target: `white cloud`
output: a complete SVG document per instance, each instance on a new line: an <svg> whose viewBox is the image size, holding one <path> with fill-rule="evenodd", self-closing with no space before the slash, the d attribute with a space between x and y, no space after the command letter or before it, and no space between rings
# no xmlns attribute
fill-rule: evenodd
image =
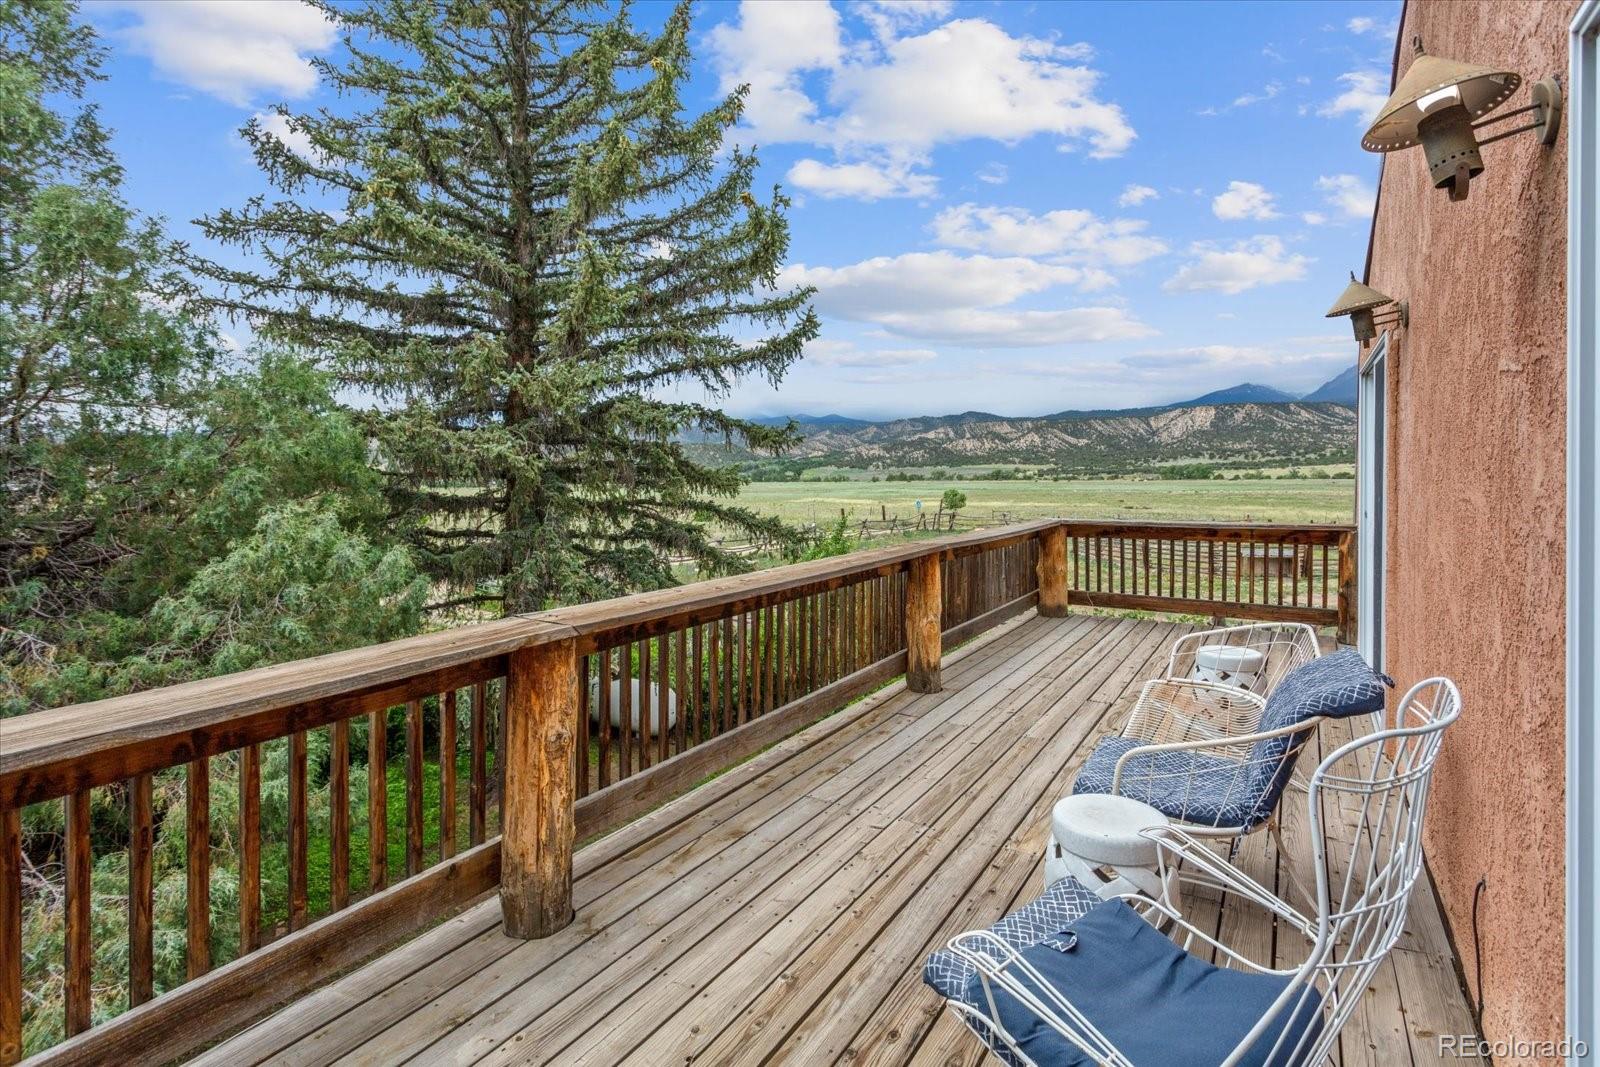
<svg viewBox="0 0 1600 1067"><path fill-rule="evenodd" d="M996 185L1005 184L1009 178L1009 169L1004 163L992 162L987 164L982 168L975 175L979 181L989 184Z"/></svg>
<svg viewBox="0 0 1600 1067"><path fill-rule="evenodd" d="M922 23L947 16L954 7L953 0L858 0L852 6L857 14L872 28L875 35L882 41L888 41L909 29Z"/></svg>
<svg viewBox="0 0 1600 1067"><path fill-rule="evenodd" d="M1091 289L1111 282L1105 272L1017 257L964 256L942 251L870 259L842 267L789 266L780 275L780 285L808 284L819 288L814 304L824 315L879 325L889 335L984 347L1007 347L1149 336L1153 332L1118 306L1023 311L1007 307L1020 299L1064 286Z"/></svg>
<svg viewBox="0 0 1600 1067"><path fill-rule="evenodd" d="M282 143L289 151L303 159L315 163L322 157L312 145L308 136L302 131L291 127L289 120L285 115L275 111L257 112L254 119L263 131Z"/></svg>
<svg viewBox="0 0 1600 1067"><path fill-rule="evenodd" d="M808 158L797 161L787 173L787 180L799 188L830 199L845 197L869 201L887 198L932 196L937 192L938 178L932 174L912 172L908 166L889 163L881 165L865 162L831 164Z"/></svg>
<svg viewBox="0 0 1600 1067"><path fill-rule="evenodd" d="M1320 212L1314 211L1308 211L1301 214L1301 218L1307 225L1318 226L1326 224L1328 220L1326 215Z"/></svg>
<svg viewBox="0 0 1600 1067"><path fill-rule="evenodd" d="M1234 295L1259 286L1275 284L1302 279L1311 260L1306 256L1288 253L1281 239L1273 236L1259 236L1234 243L1226 248L1207 242L1198 242L1189 248L1193 259L1182 267L1164 286L1168 291L1213 291Z"/></svg>
<svg viewBox="0 0 1600 1067"><path fill-rule="evenodd" d="M1148 186L1136 184L1126 185L1118 198L1119 206L1127 207L1138 206L1149 200L1158 199L1160 195L1156 189Z"/></svg>
<svg viewBox="0 0 1600 1067"><path fill-rule="evenodd" d="M1104 220L1085 210L1056 210L1037 216L1016 207L988 207L967 203L941 211L929 225L937 241L944 246L1004 255L1059 256L1085 263L1119 267L1131 266L1168 251L1166 243L1142 233L1147 225L1143 220L1121 219Z"/></svg>
<svg viewBox="0 0 1600 1067"><path fill-rule="evenodd" d="M1210 106L1201 109L1196 113L1203 116L1214 116L1229 111L1248 107L1271 100L1281 92L1283 86L1278 82L1271 82L1262 87L1260 91L1243 93L1236 97L1227 105L1222 107Z"/></svg>
<svg viewBox="0 0 1600 1067"><path fill-rule="evenodd" d="M1057 310L953 309L913 315L895 314L881 316L880 321L892 330L905 336L976 347L1028 347L1067 343L1101 343L1154 336L1156 332L1119 307L1098 306Z"/></svg>
<svg viewBox="0 0 1600 1067"><path fill-rule="evenodd" d="M317 9L305 4L255 0L125 0L117 5L138 15L138 21L120 32L135 52L148 57L163 76L244 108L263 92L296 99L307 95L316 87L317 77L306 55L328 49L335 40L335 26Z"/></svg>
<svg viewBox="0 0 1600 1067"><path fill-rule="evenodd" d="M1347 20L1346 29L1353 34L1360 35L1373 35L1381 37L1393 37L1398 28L1397 22L1393 20L1381 20L1366 16L1358 16Z"/></svg>
<svg viewBox="0 0 1600 1067"><path fill-rule="evenodd" d="M1317 109L1317 114L1324 117L1337 117L1348 114L1355 115L1361 122L1370 122L1378 113L1388 98L1387 79L1384 74L1374 71L1356 71L1342 74L1337 79L1347 87L1343 92Z"/></svg>
<svg viewBox="0 0 1600 1067"><path fill-rule="evenodd" d="M722 89L728 92L742 84L749 86L743 121L759 130L764 141L809 141L822 134L816 123L817 108L800 83L803 72L836 68L844 60L844 46L839 14L829 3L800 2L743 3L738 21L718 24L708 34L714 65L720 71Z"/></svg>
<svg viewBox="0 0 1600 1067"><path fill-rule="evenodd" d="M1226 191L1215 197L1212 202L1212 211L1218 219L1235 220L1252 219L1263 220L1275 218L1278 214L1274 207L1275 196L1258 183L1231 180Z"/></svg>
<svg viewBox="0 0 1600 1067"><path fill-rule="evenodd" d="M780 273L780 285L812 285L818 288L815 304L821 313L859 321L880 322L885 312L932 312L948 308L1004 306L1026 296L1062 286L1098 288L1110 280L1100 272L1082 270L1076 266L1048 264L1022 257L963 256L943 251L877 257L840 267L810 267L798 263L787 267Z"/></svg>
<svg viewBox="0 0 1600 1067"><path fill-rule="evenodd" d="M937 359L937 353L926 348L878 350L862 351L853 341L820 339L806 345L805 359L819 365L833 367L875 368L909 366L929 362Z"/></svg>
<svg viewBox="0 0 1600 1067"><path fill-rule="evenodd" d="M1319 177L1315 184L1317 189L1323 192L1328 205L1336 208L1346 217L1360 219L1370 219L1373 210L1376 194L1374 188L1357 176L1348 173Z"/></svg>
<svg viewBox="0 0 1600 1067"><path fill-rule="evenodd" d="M832 149L840 165L898 166L906 177L928 164L930 152L939 145L978 138L1010 144L1038 135L1054 136L1063 151L1083 147L1096 158L1120 155L1136 137L1121 108L1099 97L1100 73L1086 64L1093 52L1086 46L1011 34L985 19L955 19L916 33L904 32L949 13L949 3L868 4L854 8L873 26L874 39L848 39L836 9L828 3L785 3L744 0L735 19L713 27L707 38L723 92L749 85L743 125L751 140L760 143L807 143Z"/></svg>

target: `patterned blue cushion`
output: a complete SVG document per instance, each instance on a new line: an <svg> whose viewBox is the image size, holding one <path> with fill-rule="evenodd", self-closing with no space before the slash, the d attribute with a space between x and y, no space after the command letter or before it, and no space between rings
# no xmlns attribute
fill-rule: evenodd
<svg viewBox="0 0 1600 1067"><path fill-rule="evenodd" d="M1356 650L1345 648L1318 658L1290 673L1269 696L1258 728L1264 732L1298 724L1315 717L1341 718L1383 711L1385 704L1385 690L1394 686L1392 678L1372 670ZM1300 744L1307 738L1302 732L1255 743L1249 760L1255 775L1254 789L1259 797L1255 821L1264 821L1272 812L1291 775Z"/></svg>
<svg viewBox="0 0 1600 1067"><path fill-rule="evenodd" d="M1196 825L1228 827L1250 825L1257 807L1258 790L1248 764L1198 751L1176 751L1135 756L1124 765L1119 794L1150 805L1171 818ZM1100 740L1074 782L1073 793L1110 793L1117 761L1128 751L1144 743L1134 739L1112 736Z"/></svg>
<svg viewBox="0 0 1600 1067"><path fill-rule="evenodd" d="M988 930L1018 951L1054 938L1067 929L1083 915L1101 902L1099 897L1069 876L1054 883L1039 897L998 921ZM925 982L946 999L962 1000L966 998L969 984L978 973L973 965L947 950L942 949L931 954L925 964L923 975ZM978 1029L979 1023L973 1029L1004 1063L1015 1065L1019 1063L999 1039L985 1030Z"/></svg>
<svg viewBox="0 0 1600 1067"><path fill-rule="evenodd" d="M1271 817L1310 730L1256 742L1246 762L1193 751L1158 753L1132 758L1123 768L1120 794L1145 802L1171 818L1198 825L1252 829ZM1345 717L1382 711L1391 678L1373 671L1354 649L1343 649L1307 663L1288 675L1268 698L1257 729L1262 732L1297 725L1315 717ZM1073 793L1110 793L1117 759L1143 742L1121 737L1102 738L1075 780Z"/></svg>
<svg viewBox="0 0 1600 1067"><path fill-rule="evenodd" d="M1038 973L1040 982L1015 970L1012 977L1043 1001L1051 990L1059 991L1128 1061L1145 1067L1214 1067L1226 1059L1292 984L1293 976L1253 973L1220 967L1186 952L1144 920L1122 900L1100 903L1073 922L1070 937L1054 937L1019 951ZM992 1010L981 978L973 974L959 1000L984 1016L969 1023L992 1048L998 1043L986 1021L994 1017L1031 1062L1052 1067L1094 1067L1094 1060L1007 991L995 986ZM1299 999L1273 1017L1262 1036L1242 1053L1241 1067L1303 1062L1325 1026L1320 995L1301 986ZM1001 1058L1014 1063L1008 1050Z"/></svg>

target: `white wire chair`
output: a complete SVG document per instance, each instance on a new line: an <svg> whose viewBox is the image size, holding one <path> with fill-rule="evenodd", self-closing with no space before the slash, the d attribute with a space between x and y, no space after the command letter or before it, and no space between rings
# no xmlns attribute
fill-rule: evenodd
<svg viewBox="0 0 1600 1067"><path fill-rule="evenodd" d="M1262 1067L1297 1067L1324 1062L1371 979L1402 933L1409 900L1423 870L1422 829L1432 776L1445 729L1460 716L1460 695L1449 678L1433 678L1413 686L1381 729L1343 745L1326 758L1311 776L1306 811L1315 852L1315 915L1307 915L1229 864L1198 838L1178 827L1149 830L1159 849L1163 877L1176 868L1185 882L1196 868L1204 885L1220 885L1242 905L1260 907L1277 918L1280 937L1301 934L1310 953L1298 969L1276 969L1247 957L1184 916L1181 899L1160 902L1133 895L1123 898L1151 923L1170 923L1169 935L1184 953L1216 954L1227 968L1284 978L1281 992L1220 1064L1233 1067L1248 1056ZM1175 1062L1194 1062L1177 1055L1184 1042L1183 1020L1091 1018L1073 1004L1073 990L1057 988L1017 949L987 930L953 937L946 950L973 966L982 989L976 1004L947 998L947 1005L1004 1059L1033 1066L1038 1062L1003 1023L999 1002L1008 1000L1057 1037L1057 1053L1074 1051L1109 1067L1134 1067L1110 1035L1131 1025L1145 1029L1169 1025ZM1306 1012L1320 1012L1323 1025L1296 1028L1284 1024ZM1351 833L1329 836L1324 824L1334 820L1349 824ZM1255 1044L1274 1032L1278 1035L1262 1059Z"/></svg>
<svg viewBox="0 0 1600 1067"><path fill-rule="evenodd" d="M1264 669L1251 674L1242 688L1264 698L1291 672L1321 655L1320 642L1314 629L1305 623L1261 622L1208 630L1186 635L1175 642L1171 651L1165 677L1169 679L1196 679L1196 653L1204 648L1220 645L1247 649L1261 653L1265 659Z"/></svg>
<svg viewBox="0 0 1600 1067"><path fill-rule="evenodd" d="M1199 632L1179 639L1172 648L1165 676L1146 682L1114 742L1101 742L1116 759L1109 779L1076 791L1104 791L1148 802L1195 834L1229 840L1233 845L1245 834L1265 827L1282 847L1276 804L1303 747L1323 719L1315 716L1282 726L1263 726L1268 697L1289 674L1322 656L1317 635L1309 625L1295 623L1258 623ZM1253 649L1264 654L1265 664L1246 687L1191 678L1197 651L1218 645ZM1104 761L1092 757L1089 768L1104 771ZM1270 801L1270 811L1262 811L1263 795Z"/></svg>

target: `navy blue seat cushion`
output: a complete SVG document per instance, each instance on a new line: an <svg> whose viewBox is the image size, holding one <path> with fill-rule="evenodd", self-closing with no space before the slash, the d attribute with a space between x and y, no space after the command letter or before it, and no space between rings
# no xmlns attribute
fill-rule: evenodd
<svg viewBox="0 0 1600 1067"><path fill-rule="evenodd" d="M1293 981L1292 977L1251 973L1218 967L1188 954L1144 920L1122 900L1099 903L1057 935L1021 949L1021 955L1133 1064L1143 1067L1216 1067L1231 1053ZM1319 1037L1323 1023L1320 994L1300 988L1301 994L1280 1012L1242 1060L1244 1067L1286 1067L1304 1062L1303 1051ZM1096 1062L996 985L992 989L1000 1023L1031 1061L1056 1067L1093 1067ZM989 1017L989 1004L979 976L971 972L958 999ZM992 1032L978 1034L993 1048L1005 1049ZM1016 1062L1007 1049L1000 1058ZM1286 1033L1275 1056L1272 1050Z"/></svg>
<svg viewBox="0 0 1600 1067"><path fill-rule="evenodd" d="M1149 804L1174 819L1198 825L1253 828L1270 818L1290 777L1309 730L1256 742L1245 762L1196 751L1156 753L1133 758L1124 767L1120 793ZM1267 698L1257 729L1260 733L1292 726L1317 717L1345 717L1382 711L1392 679L1372 670L1354 649L1342 649L1304 665L1289 674ZM1074 783L1074 793L1110 793L1117 759L1144 742L1109 736L1099 742Z"/></svg>
<svg viewBox="0 0 1600 1067"><path fill-rule="evenodd" d="M1014 950L1024 950L1069 928L1087 912L1102 902L1098 896L1070 877L1055 882L1040 896L995 923L989 930ZM931 954L924 967L924 981L946 999L962 1000L977 970L972 963L943 948ZM993 1036L979 1031L980 1035L1003 1061L1012 1064L1018 1063Z"/></svg>
<svg viewBox="0 0 1600 1067"><path fill-rule="evenodd" d="M1232 827L1252 824L1260 796L1249 764L1196 750L1144 754L1132 758L1124 765L1119 794L1146 803L1171 818L1196 825ZM1100 740L1074 781L1073 793L1111 793L1117 762L1125 753L1145 743L1135 739L1112 736Z"/></svg>

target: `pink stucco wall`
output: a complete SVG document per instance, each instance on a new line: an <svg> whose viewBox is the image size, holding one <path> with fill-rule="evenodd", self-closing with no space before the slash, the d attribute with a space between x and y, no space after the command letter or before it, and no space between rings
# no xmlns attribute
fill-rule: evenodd
<svg viewBox="0 0 1600 1067"><path fill-rule="evenodd" d="M1563 1029L1564 713L1564 533L1566 137L1547 149L1527 134L1483 148L1487 169L1461 204L1432 189L1420 147L1385 157L1368 284L1410 304L1410 327L1397 332L1389 359L1386 663L1401 690L1423 677L1447 673L1461 685L1465 711L1444 748L1426 838L1430 864L1469 980L1476 970L1471 902L1480 878L1488 882L1479 908L1485 1034L1489 1037L1556 1038ZM1526 104L1532 80L1567 71L1566 29L1574 3L1410 0L1401 32L1400 75L1412 61L1411 37L1420 33L1430 54L1504 66L1523 74L1526 83L1505 107Z"/></svg>

